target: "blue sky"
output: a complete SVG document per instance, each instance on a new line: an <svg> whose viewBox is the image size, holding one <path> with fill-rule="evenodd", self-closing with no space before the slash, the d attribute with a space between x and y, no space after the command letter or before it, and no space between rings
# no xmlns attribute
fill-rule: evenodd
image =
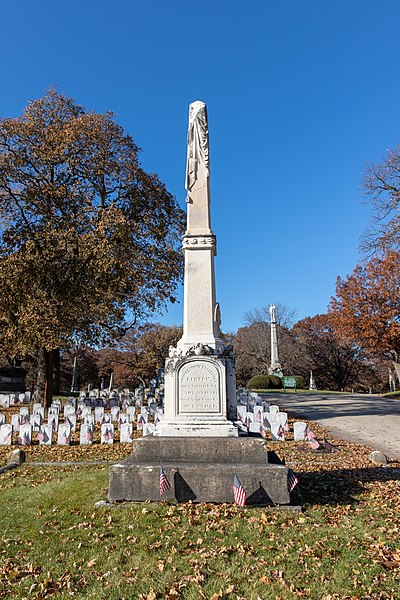
<svg viewBox="0 0 400 600"><path fill-rule="evenodd" d="M359 260L358 239L368 224L371 209L361 204L360 179L367 162L378 162L388 149L400 143L400 3L394 0L296 0L202 1L194 4L180 0L48 1L16 0L2 3L2 68L0 102L0 117L19 116L30 99L41 97L50 84L95 112L114 111L118 120L143 150L140 161L147 170L157 172L183 207L188 103L198 99L207 102L209 117L211 173L212 221L219 251L216 259L217 295L222 310L222 329L232 331L242 325L244 312L276 301L297 308L299 318L324 312L335 287L336 276L349 274ZM160 320L166 324L182 323L182 304L176 304Z"/></svg>

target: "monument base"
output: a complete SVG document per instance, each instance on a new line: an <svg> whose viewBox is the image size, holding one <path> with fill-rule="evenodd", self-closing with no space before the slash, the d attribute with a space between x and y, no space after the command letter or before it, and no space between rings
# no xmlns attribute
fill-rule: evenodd
<svg viewBox="0 0 400 600"><path fill-rule="evenodd" d="M175 421L169 422L162 421L158 423L154 435L156 437L217 437L221 438L232 437L238 437L238 428L229 421L225 420L221 422L208 421L202 421L198 423L194 421L186 422Z"/></svg>
<svg viewBox="0 0 400 600"><path fill-rule="evenodd" d="M109 500L113 502L120 501L160 501L159 485L160 467L161 464L172 487L161 498L167 500L181 502L191 501L196 502L229 503L234 501L232 483L235 472L241 482L247 496L246 505L290 505L290 497L287 484L288 469L282 464L268 464L268 454L265 441L253 438L204 438L200 444L198 437L147 437L134 440L132 455L123 461L110 467Z"/></svg>

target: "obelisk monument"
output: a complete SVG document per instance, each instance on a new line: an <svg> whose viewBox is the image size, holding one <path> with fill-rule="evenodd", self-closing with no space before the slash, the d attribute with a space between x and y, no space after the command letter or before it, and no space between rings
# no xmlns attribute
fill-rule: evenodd
<svg viewBox="0 0 400 600"><path fill-rule="evenodd" d="M175 348L171 347L165 367L165 419L157 425L155 434L165 436L238 436L238 430L228 418L235 418L236 386L234 363L230 349L226 348L220 337L220 310L216 301L214 259L216 252L216 238L211 229L210 198L210 169L208 123L206 105L199 100L189 106L188 144L185 187L187 191L187 228L183 238L183 247L185 267L184 282L184 318L183 335Z"/></svg>
<svg viewBox="0 0 400 600"><path fill-rule="evenodd" d="M276 318L276 307L273 303L269 308L270 320L271 342L271 362L269 370L269 373L276 376L281 377L283 376L282 368L279 359L278 352L277 331L276 327L277 323Z"/></svg>

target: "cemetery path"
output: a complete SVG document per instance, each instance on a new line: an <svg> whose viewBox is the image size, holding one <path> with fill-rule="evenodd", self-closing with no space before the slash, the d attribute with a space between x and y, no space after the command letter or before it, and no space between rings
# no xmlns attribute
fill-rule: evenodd
<svg viewBox="0 0 400 600"><path fill-rule="evenodd" d="M294 393L274 392L276 393L260 394L271 404L276 403L283 410L294 416L317 422L328 431L335 435L349 441L366 445L383 452L389 457L395 459L400 459L400 400L385 398L375 395L359 395L353 394L343 395L324 393L316 393L310 394L298 392Z"/></svg>

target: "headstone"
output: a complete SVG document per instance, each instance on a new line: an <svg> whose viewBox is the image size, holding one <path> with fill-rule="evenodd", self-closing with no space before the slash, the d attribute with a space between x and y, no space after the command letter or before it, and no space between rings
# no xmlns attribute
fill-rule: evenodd
<svg viewBox="0 0 400 600"><path fill-rule="evenodd" d="M127 417L129 422L131 422L135 420L135 414L136 410L135 406L128 406L126 410Z"/></svg>
<svg viewBox="0 0 400 600"><path fill-rule="evenodd" d="M24 424L20 426L18 441L19 446L20 445L27 446L31 445L32 435L32 428L30 424Z"/></svg>
<svg viewBox="0 0 400 600"><path fill-rule="evenodd" d="M119 406L117 404L116 406L112 406L110 410L112 417L112 421L114 422L118 421L120 410Z"/></svg>
<svg viewBox="0 0 400 600"><path fill-rule="evenodd" d="M239 404L237 406L237 417L242 423L246 423L246 420L247 408L245 405Z"/></svg>
<svg viewBox="0 0 400 600"><path fill-rule="evenodd" d="M110 413L104 413L103 416L101 424L104 425L102 424L112 423L112 417Z"/></svg>
<svg viewBox="0 0 400 600"><path fill-rule="evenodd" d="M81 425L80 432L80 445L91 445L93 442L93 427L89 425L84 423Z"/></svg>
<svg viewBox="0 0 400 600"><path fill-rule="evenodd" d="M86 424L94 428L95 422L95 418L93 414L86 414L82 420L82 423Z"/></svg>
<svg viewBox="0 0 400 600"><path fill-rule="evenodd" d="M12 436L13 428L11 424L4 424L0 425L0 445L11 445L12 443Z"/></svg>
<svg viewBox="0 0 400 600"><path fill-rule="evenodd" d="M66 424L70 426L71 432L75 432L76 430L76 428L77 418L75 413L71 413L66 417L65 422Z"/></svg>
<svg viewBox="0 0 400 600"><path fill-rule="evenodd" d="M10 395L8 394L0 394L0 407L5 408L9 408L10 406Z"/></svg>
<svg viewBox="0 0 400 600"><path fill-rule="evenodd" d="M63 423L58 426L58 431L57 444L60 445L70 445L71 441L71 428L69 424L67 423Z"/></svg>
<svg viewBox="0 0 400 600"><path fill-rule="evenodd" d="M272 441L284 441L285 437L284 434L284 430L281 424L277 421L273 423L271 423L271 429Z"/></svg>
<svg viewBox="0 0 400 600"><path fill-rule="evenodd" d="M270 405L269 410L270 413L275 414L279 412L279 406L277 405Z"/></svg>
<svg viewBox="0 0 400 600"><path fill-rule="evenodd" d="M155 425L152 423L147 423L143 424L143 436L146 436L153 435L155 429Z"/></svg>
<svg viewBox="0 0 400 600"><path fill-rule="evenodd" d="M53 431L56 431L58 427L58 413L54 414L55 413L52 413L48 415L48 425L52 427Z"/></svg>
<svg viewBox="0 0 400 600"><path fill-rule="evenodd" d="M101 443L104 444L113 444L114 438L114 427L112 423L106 423L101 426Z"/></svg>
<svg viewBox="0 0 400 600"><path fill-rule="evenodd" d="M0 426L6 422L6 418L5 414L0 413Z"/></svg>
<svg viewBox="0 0 400 600"><path fill-rule="evenodd" d="M288 414L285 412L279 412L276 414L277 420L277 422L280 423L284 430L285 431L289 431Z"/></svg>
<svg viewBox="0 0 400 600"><path fill-rule="evenodd" d="M39 443L39 445L50 445L52 444L52 440L53 430L52 426L48 424L42 424L39 431L37 435L37 439Z"/></svg>
<svg viewBox="0 0 400 600"><path fill-rule="evenodd" d="M73 415L75 415L75 410L76 410L74 405L70 404L67 403L64 407L64 417L67 417L72 414Z"/></svg>
<svg viewBox="0 0 400 600"><path fill-rule="evenodd" d="M261 424L262 418L263 409L261 405L256 405L253 410L254 418L255 421Z"/></svg>
<svg viewBox="0 0 400 600"><path fill-rule="evenodd" d="M131 423L125 423L120 425L120 443L132 443L133 441L133 424Z"/></svg>
<svg viewBox="0 0 400 600"><path fill-rule="evenodd" d="M294 422L294 441L296 442L300 442L307 441L307 425L305 422L297 421L299 422Z"/></svg>
<svg viewBox="0 0 400 600"><path fill-rule="evenodd" d="M21 423L21 415L19 414L12 414L11 417L11 424L13 428L13 431L15 431L19 432L20 427Z"/></svg>
<svg viewBox="0 0 400 600"><path fill-rule="evenodd" d="M99 406L95 408L95 422L97 423L101 423L103 418L104 412L104 408L105 407Z"/></svg>
<svg viewBox="0 0 400 600"><path fill-rule="evenodd" d="M30 423L34 432L38 432L42 423L42 418L40 413L33 413L30 417Z"/></svg>
<svg viewBox="0 0 400 600"><path fill-rule="evenodd" d="M45 412L45 408L41 405L39 404L35 404L33 407L33 414L39 414L41 417L42 421L44 421Z"/></svg>
<svg viewBox="0 0 400 600"><path fill-rule="evenodd" d="M118 428L120 428L122 424L124 424L128 422L128 417L126 413L120 412L118 422Z"/></svg>

